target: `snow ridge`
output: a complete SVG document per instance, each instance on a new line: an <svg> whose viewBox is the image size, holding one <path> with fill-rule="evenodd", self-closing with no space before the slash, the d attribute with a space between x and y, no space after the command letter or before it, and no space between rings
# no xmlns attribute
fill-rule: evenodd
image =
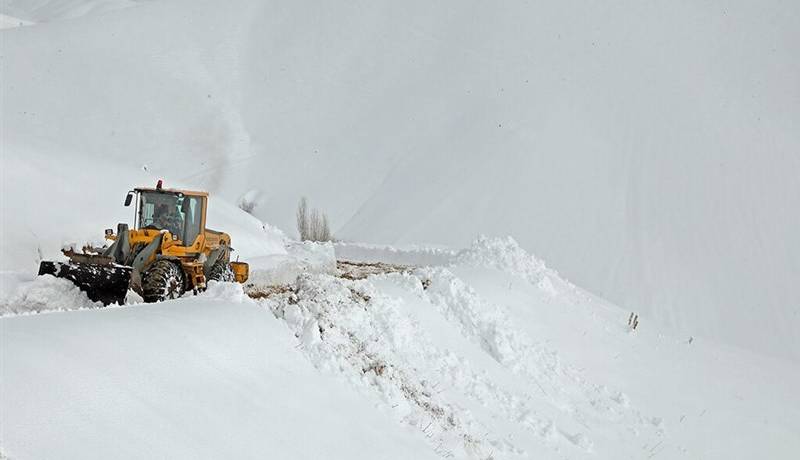
<svg viewBox="0 0 800 460"><path fill-rule="evenodd" d="M509 274L520 277L535 285L552 296L555 296L567 290L574 290L574 286L561 278L556 271L547 267L544 261L524 250L513 237L509 236L502 238L490 238L482 234L473 243L470 248L465 249L456 254L452 262L457 265L480 266L494 268Z"/></svg>
<svg viewBox="0 0 800 460"><path fill-rule="evenodd" d="M424 267L409 273L374 274L363 280L351 280L325 274L302 274L294 284L275 290L259 301L278 318L284 321L311 362L322 371L340 375L393 414L400 423L421 430L437 453L446 458L509 458L531 454L531 450L574 455L590 454L596 449L591 430L613 422L620 436L634 432L646 440L658 440L666 433L650 423L622 392L586 379L579 370L562 363L557 353L542 343L537 343L513 325L503 308L486 301L447 267ZM523 251L516 251L513 239L493 240L483 238L476 243L478 250L462 252L460 259L466 263L516 271L551 296L555 294L541 287L541 278L556 276Z"/></svg>
<svg viewBox="0 0 800 460"><path fill-rule="evenodd" d="M55 277L51 275L38 276L32 280L10 280L11 275L1 274L4 283L19 283L16 289L8 292L0 289L0 316L27 314L32 314L50 311L63 311L100 308L104 306L99 302L92 302L78 287L68 280Z"/></svg>

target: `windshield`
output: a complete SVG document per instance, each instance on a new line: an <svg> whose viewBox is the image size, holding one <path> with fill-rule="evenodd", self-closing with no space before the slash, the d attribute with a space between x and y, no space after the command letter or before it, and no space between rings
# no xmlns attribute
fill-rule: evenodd
<svg viewBox="0 0 800 460"><path fill-rule="evenodd" d="M192 244L201 231L201 215L202 197L187 196L182 194L153 192L140 192L140 202L138 214L138 223L137 228L141 229L145 228L166 230L179 238L186 245Z"/></svg>

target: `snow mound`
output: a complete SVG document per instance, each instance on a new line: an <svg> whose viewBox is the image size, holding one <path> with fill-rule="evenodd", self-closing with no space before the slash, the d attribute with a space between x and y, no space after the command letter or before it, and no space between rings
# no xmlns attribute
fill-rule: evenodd
<svg viewBox="0 0 800 460"><path fill-rule="evenodd" d="M315 271L334 262L332 244L291 244L286 254L255 259L275 277L296 278L282 285L210 283L205 293L153 305L43 315L0 318L5 363L0 404L10 420L38 419L49 438L68 445L70 454L87 443L77 441L75 417L91 416L131 420L88 441L97 457L140 454L139 450L118 445L116 428L154 438L149 457L196 450L197 444L183 442L197 432L218 432L242 440L238 457L262 454L294 430L281 424L292 418L296 427L322 419L364 431L366 416L385 421L379 433L418 442L420 450L373 456L375 445L357 455L331 454L330 458L419 458L426 453L444 458L495 459L549 458L608 459L680 455L701 458L751 456L766 450L769 458L785 458L798 447L795 433L800 407L788 403L800 377L795 369L780 362L698 340L688 343L659 334L656 322L634 332L624 326L628 314L613 305L579 296L550 296L532 281L548 269L508 240L481 239L461 256L461 262L445 266L412 268L355 279ZM82 294L64 280L4 273L2 282L14 294L0 303L42 310L67 305L86 310ZM105 371L113 368L113 380L129 382L111 393L115 400L131 400L140 418L124 417L98 393L83 394L84 388L108 388ZM42 452L41 436L21 425L8 432L9 454ZM329 449L320 439L302 446L290 445L275 458L300 458L299 451ZM352 404L372 411L354 413L321 401L350 393ZM43 375L65 387L30 389L31 375ZM719 447L702 441L735 431L737 440ZM73 337L69 362L64 360L63 337ZM263 426L264 418L275 424L268 434L250 429ZM209 411L225 414L225 424L205 416ZM139 407L160 407L167 419ZM81 400L80 412L63 401ZM294 392L301 381L306 393L301 397ZM147 337L141 335L141 324L148 324ZM215 454L231 446L212 446ZM289 268L295 261L306 270ZM331 397L331 384L341 388ZM146 368L148 378L136 378ZM266 397L270 404L253 404Z"/></svg>
<svg viewBox="0 0 800 460"><path fill-rule="evenodd" d="M247 284L254 289L258 289L270 286L283 285L293 283L297 277L305 273L326 273L331 274L336 272L336 260L333 247L330 243L320 243L308 242L296 242L286 243L285 253L262 256L248 259L250 266L250 275Z"/></svg>
<svg viewBox="0 0 800 460"><path fill-rule="evenodd" d="M368 391L394 413L401 423L422 430L439 451L460 457L476 454L485 457L491 450L481 438L482 433L473 425L470 414L437 395L437 383L426 379L416 371L416 366L431 360L439 360L440 366L445 364L446 356L434 347L413 321L401 311L398 302L381 295L370 283L349 281L325 275L304 275L298 279L293 291L281 297L266 299L265 304L279 318L284 320L313 364L325 372L341 376L358 388ZM451 372L456 371L457 361L451 364Z"/></svg>
<svg viewBox="0 0 800 460"><path fill-rule="evenodd" d="M523 339L514 330L501 310L482 301L474 290L448 270L443 268L424 268L415 273L425 287L425 294L432 304L438 307L442 314L447 318L457 322L464 336L469 337L501 364L509 364L519 360L519 353L528 346Z"/></svg>
<svg viewBox="0 0 800 460"><path fill-rule="evenodd" d="M449 264L456 252L451 249L410 245L399 247L373 244L346 242L334 242L337 259L359 262L377 262L393 264L421 266Z"/></svg>
<svg viewBox="0 0 800 460"><path fill-rule="evenodd" d="M574 288L571 284L561 278L556 271L547 267L544 261L527 252L510 236L503 238L491 238L484 236L479 236L473 243L470 248L461 251L453 258L453 263L457 265L490 267L526 280L551 296L555 296L566 290Z"/></svg>
<svg viewBox="0 0 800 460"><path fill-rule="evenodd" d="M204 298L233 303L241 303L250 301L249 297L245 293L242 284L235 282L221 282L212 280L208 282L206 291L200 295Z"/></svg>
<svg viewBox="0 0 800 460"><path fill-rule="evenodd" d="M0 451L10 459L46 458L61 459L132 459L269 458L278 460L436 458L419 435L398 429L390 416L377 410L345 382L319 373L305 360L283 325L268 312L251 302L236 303L235 287L221 283L211 287L207 295L136 307L0 318L0 423L3 427Z"/></svg>
<svg viewBox="0 0 800 460"><path fill-rule="evenodd" d="M458 458L511 458L524 454L565 452L589 454L600 444L608 453L607 439L596 439L591 433L611 423L611 430L619 435L635 427L644 439L656 439L664 433L639 421L647 418L621 391L590 381L576 367L562 363L557 353L544 344L535 342L511 322L504 308L486 301L447 268L425 267L410 273L375 274L363 280L350 280L327 275L304 274L296 282L259 301L285 322L306 356L322 372L340 376L394 415L400 424L422 431L438 454Z"/></svg>
<svg viewBox="0 0 800 460"><path fill-rule="evenodd" d="M42 275L26 281L19 280L15 290L8 292L0 291L0 316L19 314L39 313L50 311L62 311L98 308L104 307L102 303L92 301L76 286L70 281L49 275ZM8 281L4 278L4 284Z"/></svg>

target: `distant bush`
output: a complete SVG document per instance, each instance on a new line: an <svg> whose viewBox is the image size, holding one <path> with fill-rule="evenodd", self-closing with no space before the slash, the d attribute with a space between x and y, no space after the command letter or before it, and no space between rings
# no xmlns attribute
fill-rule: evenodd
<svg viewBox="0 0 800 460"><path fill-rule="evenodd" d="M239 198L238 203L238 207L247 213L252 214L254 209L256 206L259 193L258 190L250 190Z"/></svg>
<svg viewBox="0 0 800 460"><path fill-rule="evenodd" d="M255 203L241 199L239 203L239 208L246 212L250 214L252 214L253 211L255 207Z"/></svg>
<svg viewBox="0 0 800 460"><path fill-rule="evenodd" d="M307 199L302 196L298 204L296 219L298 233L302 241L315 241L319 242L332 240L332 236L329 227L327 215L317 209L313 209L309 212Z"/></svg>

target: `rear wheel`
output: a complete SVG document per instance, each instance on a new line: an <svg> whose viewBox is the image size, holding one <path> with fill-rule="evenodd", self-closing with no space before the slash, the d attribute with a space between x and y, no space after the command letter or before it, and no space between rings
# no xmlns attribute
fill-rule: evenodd
<svg viewBox="0 0 800 460"><path fill-rule="evenodd" d="M231 282L235 280L234 274L229 262L229 257L220 257L214 264L210 269L208 279L211 280L226 282Z"/></svg>
<svg viewBox="0 0 800 460"><path fill-rule="evenodd" d="M142 296L145 302L151 303L180 297L185 291L185 277L182 268L176 263L170 260L164 259L154 261L149 265L142 275Z"/></svg>

